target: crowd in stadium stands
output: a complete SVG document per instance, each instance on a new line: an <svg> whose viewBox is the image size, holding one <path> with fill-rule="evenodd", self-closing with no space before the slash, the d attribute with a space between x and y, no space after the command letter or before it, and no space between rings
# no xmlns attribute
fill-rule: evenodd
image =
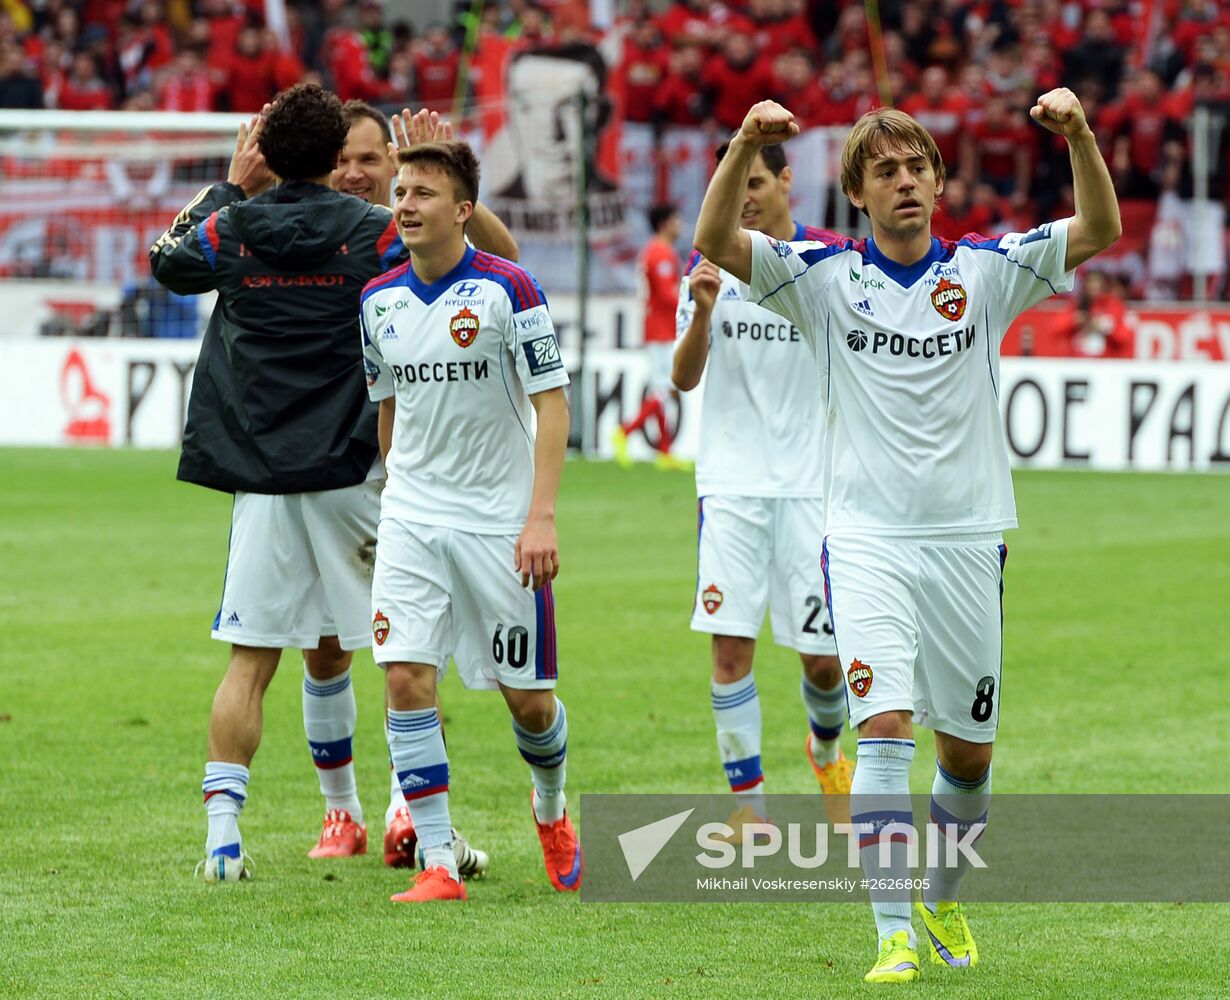
<svg viewBox="0 0 1230 1000"><path fill-rule="evenodd" d="M614 79L627 121L657 125L711 125L724 132L738 126L751 98L776 96L808 126L845 125L888 100L919 119L935 135L952 175L934 230L946 238L972 231L998 231L1061 213L1072 202L1065 145L1028 123L1027 110L1038 93L1062 83L1080 94L1124 201L1126 249L1143 261L1161 195L1192 199L1192 110L1200 102L1220 114L1211 152L1210 198L1223 205L1230 195L1230 6L1218 0L881 0L882 44L876 45L862 2L847 0L628 0L607 32L591 29L585 0L490 0L479 6L460 0L454 25L390 24L378 2L330 0L288 8L281 32L264 23L264 0L0 0L0 107L254 111L279 90L301 79L319 80L342 96L392 106L453 107L455 97L481 100L509 54L523 47L591 40L618 63ZM1122 274L1132 295L1147 294L1145 265L1127 263ZM463 66L467 35L475 41L474 56Z"/></svg>

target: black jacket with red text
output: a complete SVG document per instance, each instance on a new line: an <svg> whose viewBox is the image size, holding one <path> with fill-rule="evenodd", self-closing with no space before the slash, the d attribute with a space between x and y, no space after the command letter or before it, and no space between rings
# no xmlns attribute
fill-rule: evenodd
<svg viewBox="0 0 1230 1000"><path fill-rule="evenodd" d="M287 182L248 200L236 185L221 184L205 189L179 216L149 252L153 276L178 295L217 290L218 299L204 336L189 401L178 479L220 490L283 494L343 488L364 481L377 454L377 408L367 397L358 323L360 293L367 282L408 257L388 210L309 182Z"/></svg>

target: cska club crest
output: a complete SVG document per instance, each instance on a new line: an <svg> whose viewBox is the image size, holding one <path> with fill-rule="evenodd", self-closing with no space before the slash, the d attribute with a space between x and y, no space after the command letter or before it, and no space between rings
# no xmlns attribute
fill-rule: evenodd
<svg viewBox="0 0 1230 1000"><path fill-rule="evenodd" d="M945 319L951 321L959 321L964 315L968 301L966 292L963 286L945 278L939 280L937 287L931 294L932 303L937 312Z"/></svg>
<svg viewBox="0 0 1230 1000"><path fill-rule="evenodd" d="M724 600L722 592L717 588L715 584L710 584L702 593L701 598L702 604L708 614L713 615L721 606Z"/></svg>
<svg viewBox="0 0 1230 1000"><path fill-rule="evenodd" d="M374 639L377 645L383 645L387 637L390 630L390 624L389 620L381 611L377 610L373 619L372 629Z"/></svg>
<svg viewBox="0 0 1230 1000"><path fill-rule="evenodd" d="M873 683L873 671L871 667L863 663L856 657L852 662L847 675L849 685L851 689L859 698L864 698L868 693Z"/></svg>
<svg viewBox="0 0 1230 1000"><path fill-rule="evenodd" d="M450 332L453 339L459 347L467 348L475 342L479 329L479 318L467 307L463 307L450 321Z"/></svg>

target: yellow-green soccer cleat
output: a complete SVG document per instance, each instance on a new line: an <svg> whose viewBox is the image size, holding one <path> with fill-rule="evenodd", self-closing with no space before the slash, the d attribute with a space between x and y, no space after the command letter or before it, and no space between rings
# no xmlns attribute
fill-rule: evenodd
<svg viewBox="0 0 1230 1000"><path fill-rule="evenodd" d="M633 463L628 451L628 437L621 426L617 426L610 435L616 461L621 468L630 468Z"/></svg>
<svg viewBox="0 0 1230 1000"><path fill-rule="evenodd" d="M867 983L885 983L912 982L919 979L919 958L916 949L910 946L908 933L903 930L881 940L879 954L875 965L864 977Z"/></svg>
<svg viewBox="0 0 1230 1000"><path fill-rule="evenodd" d="M939 902L936 906L936 913L932 914L922 902L914 904L925 924L930 942L930 961L934 964L956 968L972 967L978 963L978 951L969 929L962 906L959 902Z"/></svg>

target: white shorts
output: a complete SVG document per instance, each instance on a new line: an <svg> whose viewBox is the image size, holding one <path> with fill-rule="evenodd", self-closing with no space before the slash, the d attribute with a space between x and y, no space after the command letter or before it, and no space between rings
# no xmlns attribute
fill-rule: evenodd
<svg viewBox="0 0 1230 1000"><path fill-rule="evenodd" d="M373 654L378 664L421 663L435 666L442 677L451 655L466 688L495 689L500 684L513 689L550 689L556 685L557 669L554 605L550 584L536 592L522 586L514 563L515 535L485 535L385 518L379 522L377 557L371 599L371 632L374 639Z"/></svg>
<svg viewBox="0 0 1230 1000"><path fill-rule="evenodd" d="M817 498L764 498L718 495L701 498L698 504L698 575L691 626L694 631L755 639L759 636L767 607L769 611L775 643L812 655L836 655L836 647L825 601L820 559L824 518L823 501Z"/></svg>
<svg viewBox="0 0 1230 1000"><path fill-rule="evenodd" d="M993 742L998 722L1002 660L1002 580L1007 551L1001 536L996 533L953 538L891 539L854 535L828 536L824 543L824 574L842 666L846 673L851 728L874 715L890 711L912 711L917 723L977 744Z"/></svg>
<svg viewBox="0 0 1230 1000"><path fill-rule="evenodd" d="M235 496L228 559L221 606L211 632L214 639L253 647L316 649L321 636L337 636L343 649L352 650L371 646L370 597L382 479L370 478L365 482L348 488L310 493L275 495L238 492Z"/></svg>
<svg viewBox="0 0 1230 1000"><path fill-rule="evenodd" d="M672 374L675 346L675 342L667 342L651 341L644 344L645 355L647 362L647 385L651 393L660 396L675 389L672 379Z"/></svg>

